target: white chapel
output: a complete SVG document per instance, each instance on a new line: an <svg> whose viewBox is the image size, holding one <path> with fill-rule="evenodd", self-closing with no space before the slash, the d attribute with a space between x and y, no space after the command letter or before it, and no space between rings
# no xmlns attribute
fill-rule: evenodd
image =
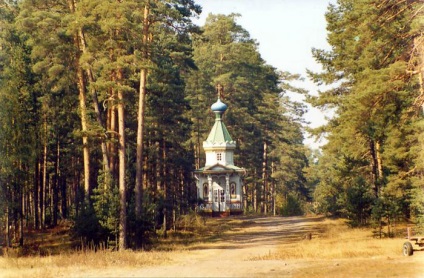
<svg viewBox="0 0 424 278"><path fill-rule="evenodd" d="M206 155L206 161L205 166L194 171L196 182L198 199L203 200L199 208L201 212L215 216L225 216L243 213L242 200L243 193L242 190L242 178L245 173L245 169L238 167L234 165L233 155L236 144L232 139L223 121L223 114L227 109L227 105L222 102L218 95L218 100L211 106L211 110L215 113L215 122L207 138L203 143L203 147Z"/></svg>

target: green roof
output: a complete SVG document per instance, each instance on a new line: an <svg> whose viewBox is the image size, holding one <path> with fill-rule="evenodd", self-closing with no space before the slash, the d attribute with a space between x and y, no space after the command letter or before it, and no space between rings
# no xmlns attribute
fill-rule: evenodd
<svg viewBox="0 0 424 278"><path fill-rule="evenodd" d="M217 113L215 122L208 137L206 141L208 142L215 143L231 142L233 141L224 123L222 122L221 115Z"/></svg>
<svg viewBox="0 0 424 278"><path fill-rule="evenodd" d="M203 167L196 170L195 171L195 172L200 173L207 172L211 173L216 172L245 172L247 171L243 168L238 167L234 165L222 165L218 163L217 164ZM217 168L217 167L222 169L216 170L218 169L214 169Z"/></svg>

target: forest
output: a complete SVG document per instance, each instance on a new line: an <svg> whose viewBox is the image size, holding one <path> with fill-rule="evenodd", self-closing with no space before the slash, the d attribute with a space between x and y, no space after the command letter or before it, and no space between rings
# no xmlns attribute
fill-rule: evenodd
<svg viewBox="0 0 424 278"><path fill-rule="evenodd" d="M203 7L189 0L0 0L0 246L25 246L25 231L46 229L70 220L74 236L89 242L115 241L119 250L143 248L157 231L173 229L181 217L195 213L198 203L193 171L205 165L205 157L202 145L214 121L210 106L216 101L218 84L224 88L223 98L229 108L224 119L230 133L237 142L234 161L248 171L244 181L245 214L280 215L284 216L314 213L347 218L352 226L375 225L381 229L381 225L405 219L424 226L424 128L423 115L424 93L424 3L420 0L341 0L329 5L326 16L330 50L311 49L313 56L322 66L322 72L309 72L306 77L269 66L259 54L257 41L237 22L238 14L208 16L203 27L193 24L193 18L201 13ZM291 99L288 92L303 94L309 104L334 114L327 124L315 129L308 129L303 117L308 105ZM328 141L320 150L312 150L303 144L305 131ZM309 78L323 88L316 96L297 85L304 78Z"/></svg>

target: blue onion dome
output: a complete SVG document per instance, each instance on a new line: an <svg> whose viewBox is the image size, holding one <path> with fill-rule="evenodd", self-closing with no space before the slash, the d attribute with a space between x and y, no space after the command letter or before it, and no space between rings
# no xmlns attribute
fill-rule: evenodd
<svg viewBox="0 0 424 278"><path fill-rule="evenodd" d="M226 111L227 109L227 105L225 103L221 102L221 101L218 97L217 103L216 101L213 105L212 103L211 110L214 112L222 112L222 113Z"/></svg>

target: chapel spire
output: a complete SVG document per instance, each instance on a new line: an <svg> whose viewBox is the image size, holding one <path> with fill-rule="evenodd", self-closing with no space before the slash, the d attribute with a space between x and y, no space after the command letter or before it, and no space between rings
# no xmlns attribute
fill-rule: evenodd
<svg viewBox="0 0 424 278"><path fill-rule="evenodd" d="M215 114L215 123L211 130L208 137L205 142L207 144L224 144L227 148L234 149L235 147L235 143L232 139L225 125L222 120L222 117L228 107L226 104L221 101L222 94L223 88L219 83L217 86L218 99L213 105L212 103L211 109Z"/></svg>
<svg viewBox="0 0 424 278"><path fill-rule="evenodd" d="M223 96L224 88L219 82L216 87L217 95L218 95L218 99L223 99L224 95Z"/></svg>

